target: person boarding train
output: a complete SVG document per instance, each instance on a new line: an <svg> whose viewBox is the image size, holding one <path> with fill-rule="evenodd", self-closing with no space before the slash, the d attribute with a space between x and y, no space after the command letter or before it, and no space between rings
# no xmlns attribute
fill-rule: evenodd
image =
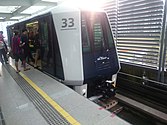
<svg viewBox="0 0 167 125"><path fill-rule="evenodd" d="M12 39L12 51L15 61L16 71L17 73L20 72L19 68L18 67L18 63L19 59L22 61L23 65L24 71L28 70L31 68L26 68L26 62L24 52L23 47L25 44L26 43L21 43L20 38L18 35L18 33L16 30L14 36Z"/></svg>

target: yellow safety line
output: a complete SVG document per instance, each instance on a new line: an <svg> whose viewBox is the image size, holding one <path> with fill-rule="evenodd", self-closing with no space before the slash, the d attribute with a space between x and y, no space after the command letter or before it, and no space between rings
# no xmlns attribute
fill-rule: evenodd
<svg viewBox="0 0 167 125"><path fill-rule="evenodd" d="M33 87L49 104L53 106L53 108L59 112L70 124L75 125L82 125L77 121L68 113L60 106L51 98L41 89L30 79L25 75L21 72L18 73ZM14 66L10 65L15 69L16 70Z"/></svg>

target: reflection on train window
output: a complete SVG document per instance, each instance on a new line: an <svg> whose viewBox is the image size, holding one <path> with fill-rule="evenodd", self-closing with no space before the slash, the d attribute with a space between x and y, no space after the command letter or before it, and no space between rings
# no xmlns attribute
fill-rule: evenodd
<svg viewBox="0 0 167 125"><path fill-rule="evenodd" d="M114 45L114 39L112 35L111 36L111 32L110 29L107 29L108 39L109 43L108 41L109 45L109 48L112 48Z"/></svg>
<svg viewBox="0 0 167 125"><path fill-rule="evenodd" d="M110 29L110 25L109 25L107 17L105 13L92 13L82 12L82 40L83 48L84 52L91 51L89 50L95 51L99 51L108 49L114 47L114 41L112 35L112 33Z"/></svg>
<svg viewBox="0 0 167 125"><path fill-rule="evenodd" d="M114 40L110 27L110 25L107 20L108 20L106 15L104 15L103 17L104 19L104 23L103 21L104 25L104 29L105 28L107 32L106 31L108 43L109 44L109 48L115 47L114 46Z"/></svg>
<svg viewBox="0 0 167 125"><path fill-rule="evenodd" d="M96 22L98 21L94 22L93 26L93 30L94 42L94 46L95 50L99 50L103 49L104 45L103 34L102 27L100 23L101 22Z"/></svg>
<svg viewBox="0 0 167 125"><path fill-rule="evenodd" d="M42 39L44 40L48 40L48 32L47 23L46 22L41 24L44 26L41 27L42 31Z"/></svg>
<svg viewBox="0 0 167 125"><path fill-rule="evenodd" d="M90 42L89 38L88 33L86 22L83 18L82 21L82 42L83 52L90 52Z"/></svg>
<svg viewBox="0 0 167 125"><path fill-rule="evenodd" d="M41 27L41 37L42 43L41 50L42 48L41 53L42 65L45 66L43 65L47 65L47 51L49 50L48 41L48 36L47 23L45 22L46 23L42 22L41 25L40 29Z"/></svg>
<svg viewBox="0 0 167 125"><path fill-rule="evenodd" d="M53 75L54 75L54 70L53 66L54 68L53 56L51 55L53 55L52 51L53 53L52 49L51 42L49 39L49 35L48 22L42 21L41 24L41 28L40 26L41 32L41 39L42 43L41 50L41 54L42 68L43 70Z"/></svg>

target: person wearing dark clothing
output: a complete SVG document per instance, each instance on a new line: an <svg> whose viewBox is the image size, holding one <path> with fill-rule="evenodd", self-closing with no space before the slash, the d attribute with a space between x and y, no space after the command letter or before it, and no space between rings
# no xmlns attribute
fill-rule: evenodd
<svg viewBox="0 0 167 125"><path fill-rule="evenodd" d="M35 62L34 61L34 57L33 59L32 55L30 51L29 44L28 34L27 36L27 31L28 30L24 29L22 31L21 39L21 43L24 43L24 47L23 45L25 60L28 56L28 60L30 57L31 61Z"/></svg>
<svg viewBox="0 0 167 125"><path fill-rule="evenodd" d="M21 43L20 38L18 35L18 33L16 30L14 36L12 39L12 49L11 47L12 51L15 61L16 71L17 73L21 71L18 69L18 63L19 59L22 61L24 69L24 71L28 70L31 68L26 68L26 64L24 54L23 47L25 44L26 43Z"/></svg>
<svg viewBox="0 0 167 125"><path fill-rule="evenodd" d="M9 63L7 62L8 60L6 55L7 51L7 46L4 40L3 31L0 31L0 60L3 65L4 61L7 65Z"/></svg>

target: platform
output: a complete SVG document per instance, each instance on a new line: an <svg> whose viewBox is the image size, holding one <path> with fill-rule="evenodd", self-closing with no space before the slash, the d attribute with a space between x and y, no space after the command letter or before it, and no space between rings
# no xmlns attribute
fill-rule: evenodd
<svg viewBox="0 0 167 125"><path fill-rule="evenodd" d="M10 60L10 64L4 65L0 65L0 101L1 113L3 116L3 120L1 117L0 125L55 125L63 125L67 124L80 125L128 125L131 123L128 123L122 119L113 114L87 99L61 83L32 67L30 71L24 71L22 70L20 74L16 74L13 68L13 60ZM43 106L45 105L50 106L49 111L46 111L48 114L43 114L44 106L40 110L37 106ZM37 92L28 92L34 99L29 97L22 91L27 91L28 88L33 89ZM25 81L25 88L21 88L23 81ZM43 97L40 99L35 99L37 95ZM48 116L50 117L46 119L44 115ZM35 97L32 93L37 93ZM46 101L46 102L41 102L41 100ZM21 84L18 84L19 80ZM58 117L55 120L55 116ZM55 111L52 112L53 108ZM50 122L50 120L53 121L54 122ZM39 101L39 105L37 101ZM44 104L47 102L48 104ZM58 115L56 116L56 112Z"/></svg>

